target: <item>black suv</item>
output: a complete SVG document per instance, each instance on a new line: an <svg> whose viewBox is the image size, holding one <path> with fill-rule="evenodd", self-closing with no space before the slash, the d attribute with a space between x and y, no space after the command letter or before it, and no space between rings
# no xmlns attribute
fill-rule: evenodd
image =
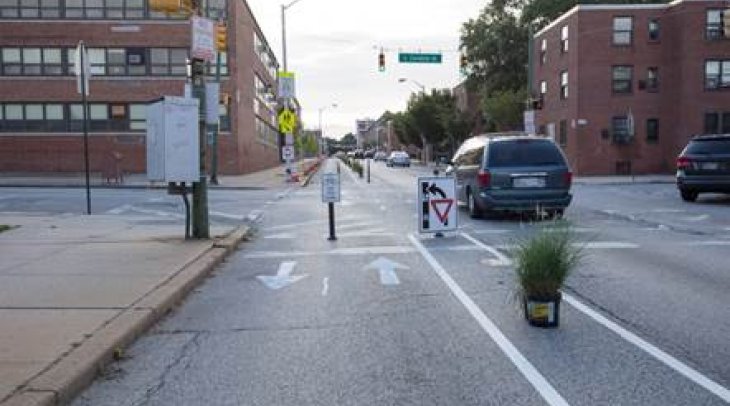
<svg viewBox="0 0 730 406"><path fill-rule="evenodd" d="M572 173L560 148L552 140L519 133L492 133L470 138L463 143L456 153L446 172L456 178L457 199L466 203L470 216L477 217L486 212L501 211L525 212L530 211L543 210L553 216L561 216L573 197L570 193L572 178Z"/></svg>
<svg viewBox="0 0 730 406"><path fill-rule="evenodd" d="M677 171L676 175L677 185L683 200L690 202L695 201L700 193L730 193L730 134L723 135L704 135L693 138L677 158Z"/></svg>

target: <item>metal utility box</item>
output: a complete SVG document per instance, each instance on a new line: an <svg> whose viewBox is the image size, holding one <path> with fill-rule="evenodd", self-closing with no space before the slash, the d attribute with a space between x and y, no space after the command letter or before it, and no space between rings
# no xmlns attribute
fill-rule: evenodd
<svg viewBox="0 0 730 406"><path fill-rule="evenodd" d="M148 105L147 110L147 176L150 181L171 182L198 182L200 177L200 152L198 118L199 103L197 99L171 96L166 96L158 102Z"/></svg>

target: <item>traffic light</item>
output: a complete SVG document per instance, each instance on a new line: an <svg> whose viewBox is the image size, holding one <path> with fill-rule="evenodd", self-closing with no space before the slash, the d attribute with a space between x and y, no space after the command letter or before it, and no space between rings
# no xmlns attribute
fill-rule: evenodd
<svg viewBox="0 0 730 406"><path fill-rule="evenodd" d="M155 12L174 13L179 12L181 4L180 0L150 0L149 5L150 10Z"/></svg>
<svg viewBox="0 0 730 406"><path fill-rule="evenodd" d="M383 51L381 50L378 57L378 63L380 73L385 71L385 56Z"/></svg>
<svg viewBox="0 0 730 406"><path fill-rule="evenodd" d="M216 46L217 50L222 52L226 51L227 41L227 26L223 23L218 23L216 26Z"/></svg>
<svg viewBox="0 0 730 406"><path fill-rule="evenodd" d="M730 8L726 8L723 12L722 14L723 22L723 29L724 37L726 38L730 38Z"/></svg>
<svg viewBox="0 0 730 406"><path fill-rule="evenodd" d="M462 74L466 75L467 71L468 64L468 60L466 54L461 54L460 61L460 70Z"/></svg>

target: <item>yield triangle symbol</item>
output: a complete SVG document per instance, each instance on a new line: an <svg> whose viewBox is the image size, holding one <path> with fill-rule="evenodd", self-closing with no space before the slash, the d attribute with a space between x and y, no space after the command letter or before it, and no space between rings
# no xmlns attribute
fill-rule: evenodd
<svg viewBox="0 0 730 406"><path fill-rule="evenodd" d="M441 223L447 224L449 212L452 207L453 203L453 199L432 199L430 201L431 205L436 213Z"/></svg>

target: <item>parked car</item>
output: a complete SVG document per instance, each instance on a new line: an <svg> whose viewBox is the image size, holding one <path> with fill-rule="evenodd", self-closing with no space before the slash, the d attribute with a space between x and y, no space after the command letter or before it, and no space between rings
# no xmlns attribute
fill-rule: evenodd
<svg viewBox="0 0 730 406"><path fill-rule="evenodd" d="M371 159L374 157L375 151L374 149L368 149L370 150L366 150L363 154L363 157L366 159Z"/></svg>
<svg viewBox="0 0 730 406"><path fill-rule="evenodd" d="M730 193L730 134L723 135L708 135L698 136L692 139L680 154L676 161L677 167L676 179L678 189L683 200L690 202L695 201L700 193Z"/></svg>
<svg viewBox="0 0 730 406"><path fill-rule="evenodd" d="M388 156L386 152L383 151L379 151L374 154L374 159L376 162L379 161L387 161Z"/></svg>
<svg viewBox="0 0 730 406"><path fill-rule="evenodd" d="M401 151L393 151L387 159L386 164L389 167L399 166L408 167L410 166L410 159L409 155L405 152Z"/></svg>
<svg viewBox="0 0 730 406"><path fill-rule="evenodd" d="M495 133L473 137L465 141L456 152L446 172L455 176L457 199L466 203L470 217L475 218L486 212L505 211L524 212L542 210L555 217L561 217L573 198L570 192L572 181L572 172L562 151L552 140L521 133Z"/></svg>

